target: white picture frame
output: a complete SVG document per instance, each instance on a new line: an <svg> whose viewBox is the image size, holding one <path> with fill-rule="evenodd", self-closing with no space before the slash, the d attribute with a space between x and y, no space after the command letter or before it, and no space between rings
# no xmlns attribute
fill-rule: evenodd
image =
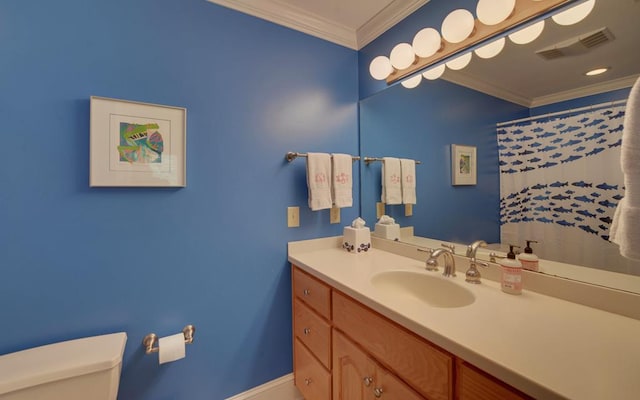
<svg viewBox="0 0 640 400"><path fill-rule="evenodd" d="M463 185L477 185L477 151L475 146L471 146L452 144L451 147L451 158L452 162L451 166L452 176L452 185L456 186Z"/></svg>
<svg viewBox="0 0 640 400"><path fill-rule="evenodd" d="M186 187L186 108L91 96L90 101L90 187Z"/></svg>

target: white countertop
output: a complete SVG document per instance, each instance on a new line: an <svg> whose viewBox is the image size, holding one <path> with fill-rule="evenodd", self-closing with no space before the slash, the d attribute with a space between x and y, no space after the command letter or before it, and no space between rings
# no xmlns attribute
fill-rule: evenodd
<svg viewBox="0 0 640 400"><path fill-rule="evenodd" d="M474 285L464 282L464 270L459 270L456 278L444 278L438 273L424 271L424 262L375 249L359 254L349 253L337 247L336 238L289 243L289 256L290 262L426 339L530 395L542 399L566 398L573 399L634 399L640 397L640 321L525 290L519 297L501 292L498 283L485 279L481 285ZM386 297L370 284L372 275L387 270L400 270L413 271L450 280L470 290L475 297L475 302L468 306L457 308L442 308L432 307L409 297Z"/></svg>

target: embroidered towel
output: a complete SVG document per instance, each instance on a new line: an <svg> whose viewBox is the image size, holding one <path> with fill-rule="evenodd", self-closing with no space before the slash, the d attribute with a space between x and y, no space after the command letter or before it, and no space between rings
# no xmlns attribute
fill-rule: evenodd
<svg viewBox="0 0 640 400"><path fill-rule="evenodd" d="M353 203L352 186L352 175L353 163L351 154L332 154L333 194L333 202L336 207L340 208L347 207L351 207Z"/></svg>
<svg viewBox="0 0 640 400"><path fill-rule="evenodd" d="M331 185L331 156L326 153L308 153L307 164L308 203L311 210L314 211L332 208Z"/></svg>
<svg viewBox="0 0 640 400"><path fill-rule="evenodd" d="M389 205L402 204L401 170L400 161L398 158L388 157L384 157L383 160L381 172L382 176L382 192L381 201Z"/></svg>
<svg viewBox="0 0 640 400"><path fill-rule="evenodd" d="M640 114L640 77L632 88L627 102L623 127L621 150L621 165L624 177L625 189L625 196L617 206L610 230L610 240L619 245L621 255L629 259L640 260L640 161Z"/></svg>
<svg viewBox="0 0 640 400"><path fill-rule="evenodd" d="M404 204L416 204L416 190L415 167L415 161L410 159L400 159L401 167L402 189L402 198Z"/></svg>

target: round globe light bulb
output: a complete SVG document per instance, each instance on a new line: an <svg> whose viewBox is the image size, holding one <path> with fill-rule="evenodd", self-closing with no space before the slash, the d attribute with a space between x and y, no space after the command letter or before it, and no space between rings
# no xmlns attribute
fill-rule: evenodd
<svg viewBox="0 0 640 400"><path fill-rule="evenodd" d="M393 71L393 67L388 57L384 56L378 56L373 59L370 65L369 71L372 77L377 80L383 80L387 78Z"/></svg>
<svg viewBox="0 0 640 400"><path fill-rule="evenodd" d="M423 77L419 74L415 76L405 80L401 82L401 85L405 87L405 88L412 89L416 87L421 83L422 78Z"/></svg>
<svg viewBox="0 0 640 400"><path fill-rule="evenodd" d="M514 43L519 44L526 44L531 42L538 38L542 32L544 28L544 19L532 25L513 33L509 35L509 39Z"/></svg>
<svg viewBox="0 0 640 400"><path fill-rule="evenodd" d="M412 45L414 53L420 57L424 58L429 57L436 53L441 48L442 44L441 37L439 33L436 29L430 28L424 28L417 33L414 38Z"/></svg>
<svg viewBox="0 0 640 400"><path fill-rule="evenodd" d="M481 47L475 50L475 54L479 57L485 59L489 59L494 57L498 55L503 49L507 40L503 37Z"/></svg>
<svg viewBox="0 0 640 400"><path fill-rule="evenodd" d="M407 68L413 64L415 60L415 54L411 45L407 43L398 43L392 50L390 56L390 61L392 66L398 70L402 70Z"/></svg>
<svg viewBox="0 0 640 400"><path fill-rule="evenodd" d="M479 0L477 5L476 12L479 21L486 25L495 25L504 21L512 14L515 7L515 0Z"/></svg>
<svg viewBox="0 0 640 400"><path fill-rule="evenodd" d="M595 0L588 0L569 9L552 16L552 18L557 24L565 26L572 25L581 21L589 15L593 9L595 5Z"/></svg>
<svg viewBox="0 0 640 400"><path fill-rule="evenodd" d="M475 25L475 21L472 13L465 9L457 9L448 14L442 24L441 30L443 38L450 43L458 43L463 41L469 37L473 32Z"/></svg>
<svg viewBox="0 0 640 400"><path fill-rule="evenodd" d="M460 70L464 68L470 63L472 56L472 52L468 52L470 53L467 53L457 57L446 63L446 67L452 70Z"/></svg>
<svg viewBox="0 0 640 400"><path fill-rule="evenodd" d="M441 77L445 71L446 67L445 64L442 64L438 66L430 69L426 71L422 74L425 79L431 80L435 80Z"/></svg>

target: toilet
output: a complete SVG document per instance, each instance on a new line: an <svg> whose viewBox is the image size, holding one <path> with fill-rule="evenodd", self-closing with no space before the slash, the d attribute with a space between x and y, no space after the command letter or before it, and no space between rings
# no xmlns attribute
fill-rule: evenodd
<svg viewBox="0 0 640 400"><path fill-rule="evenodd" d="M122 359L127 338L125 332L84 338L56 343L0 356L0 400L116 400L120 378Z"/></svg>

